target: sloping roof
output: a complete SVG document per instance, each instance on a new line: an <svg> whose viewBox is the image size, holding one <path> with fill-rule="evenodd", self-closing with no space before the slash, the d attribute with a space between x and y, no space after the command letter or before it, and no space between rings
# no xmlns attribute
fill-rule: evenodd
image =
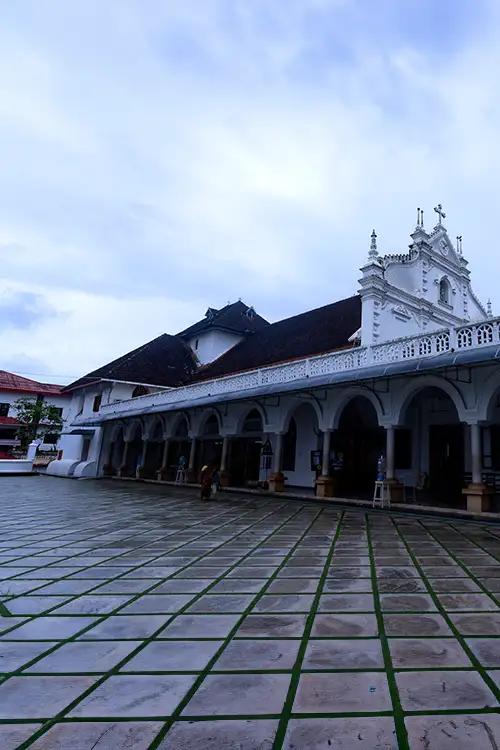
<svg viewBox="0 0 500 750"><path fill-rule="evenodd" d="M29 379L7 371L0 370L0 390L45 395L62 395L62 390L63 386L59 385L43 383Z"/></svg>
<svg viewBox="0 0 500 750"><path fill-rule="evenodd" d="M16 418L7 416L2 416L4 417L0 417L0 426L5 425L10 425L12 426L20 424Z"/></svg>
<svg viewBox="0 0 500 750"><path fill-rule="evenodd" d="M357 295L323 307L315 309L269 325L239 343L216 360L200 369L195 379L209 379L236 372L257 368L275 363L325 352L351 346L348 339L361 326L361 298Z"/></svg>
<svg viewBox="0 0 500 750"><path fill-rule="evenodd" d="M140 383L169 387L179 386L191 377L197 366L195 357L191 349L180 337L163 334L155 339L95 370L67 386L64 390L71 390L102 379Z"/></svg>
<svg viewBox="0 0 500 750"><path fill-rule="evenodd" d="M184 338L188 338L207 330L212 329L224 330L240 334L248 334L261 330L270 324L263 318L241 301L229 304L219 310L212 308L208 308L205 318L190 326L177 335Z"/></svg>

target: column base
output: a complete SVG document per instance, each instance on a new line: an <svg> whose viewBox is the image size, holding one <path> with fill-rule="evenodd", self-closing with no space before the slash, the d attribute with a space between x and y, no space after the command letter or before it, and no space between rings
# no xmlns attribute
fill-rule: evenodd
<svg viewBox="0 0 500 750"><path fill-rule="evenodd" d="M230 486L231 478L230 474L227 470L223 470L219 472L220 480L220 484L223 488L224 487Z"/></svg>
<svg viewBox="0 0 500 750"><path fill-rule="evenodd" d="M168 471L166 467L161 467L156 473L156 479L159 481L166 481L168 477L167 476Z"/></svg>
<svg viewBox="0 0 500 750"><path fill-rule="evenodd" d="M281 472L276 472L272 474L268 477L269 490L272 492L283 492L285 484L285 475Z"/></svg>
<svg viewBox="0 0 500 750"><path fill-rule="evenodd" d="M143 466L138 466L135 473L136 479L140 479L144 478L145 474L145 467Z"/></svg>
<svg viewBox="0 0 500 750"><path fill-rule="evenodd" d="M385 480L386 485L390 488L390 492L391 502L401 503L404 502L404 485L396 479L392 479L388 480Z"/></svg>
<svg viewBox="0 0 500 750"><path fill-rule="evenodd" d="M334 496L334 481L332 477L326 475L322 475L317 478L316 483L316 496L321 498Z"/></svg>
<svg viewBox="0 0 500 750"><path fill-rule="evenodd" d="M493 493L493 489L483 484L476 484L472 483L462 490L462 494L465 495L467 504L467 510L471 512L485 512L490 510L491 502L491 497Z"/></svg>

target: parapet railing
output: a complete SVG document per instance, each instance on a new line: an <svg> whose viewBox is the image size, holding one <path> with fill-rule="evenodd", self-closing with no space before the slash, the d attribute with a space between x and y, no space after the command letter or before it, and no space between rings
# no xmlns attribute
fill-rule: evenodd
<svg viewBox="0 0 500 750"><path fill-rule="evenodd" d="M129 411L193 400L201 398L245 391L267 385L278 385L308 378L313 378L343 371L357 370L373 365L435 356L450 351L467 349L500 343L500 317L482 322L406 337L366 347L360 346L252 370L175 388L160 391L126 400L103 405L100 410L101 415L121 414Z"/></svg>

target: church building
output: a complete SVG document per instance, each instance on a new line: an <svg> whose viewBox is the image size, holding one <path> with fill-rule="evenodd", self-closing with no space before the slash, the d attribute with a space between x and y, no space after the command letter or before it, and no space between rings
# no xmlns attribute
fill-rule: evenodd
<svg viewBox="0 0 500 750"><path fill-rule="evenodd" d="M445 215L440 204L435 208L437 224L427 232L420 208L407 251L395 254L380 254L373 231L357 292L348 298L271 324L241 301L216 309L209 307L204 318L174 336L166 333L84 376L64 389L72 397L58 460L51 463L47 473L70 477L114 477L162 482L175 480L178 465L185 460L189 479L196 481L203 464L219 467L223 484L238 487L264 486L277 493L287 489L312 492L321 497L370 497L381 456L394 499L476 511L496 509L500 490L500 320L493 317L490 303L485 307L474 294L460 236L452 242L443 223Z"/></svg>

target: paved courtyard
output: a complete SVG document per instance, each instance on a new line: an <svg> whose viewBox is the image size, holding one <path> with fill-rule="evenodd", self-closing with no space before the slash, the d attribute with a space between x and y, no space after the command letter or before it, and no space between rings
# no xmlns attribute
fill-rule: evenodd
<svg viewBox="0 0 500 750"><path fill-rule="evenodd" d="M361 750L497 750L500 746L500 526L344 509L340 507L230 495L202 504L191 490L118 482L84 482L32 477L0 479L0 610L0 749L29 748L36 750L244 750L298 749Z"/></svg>

